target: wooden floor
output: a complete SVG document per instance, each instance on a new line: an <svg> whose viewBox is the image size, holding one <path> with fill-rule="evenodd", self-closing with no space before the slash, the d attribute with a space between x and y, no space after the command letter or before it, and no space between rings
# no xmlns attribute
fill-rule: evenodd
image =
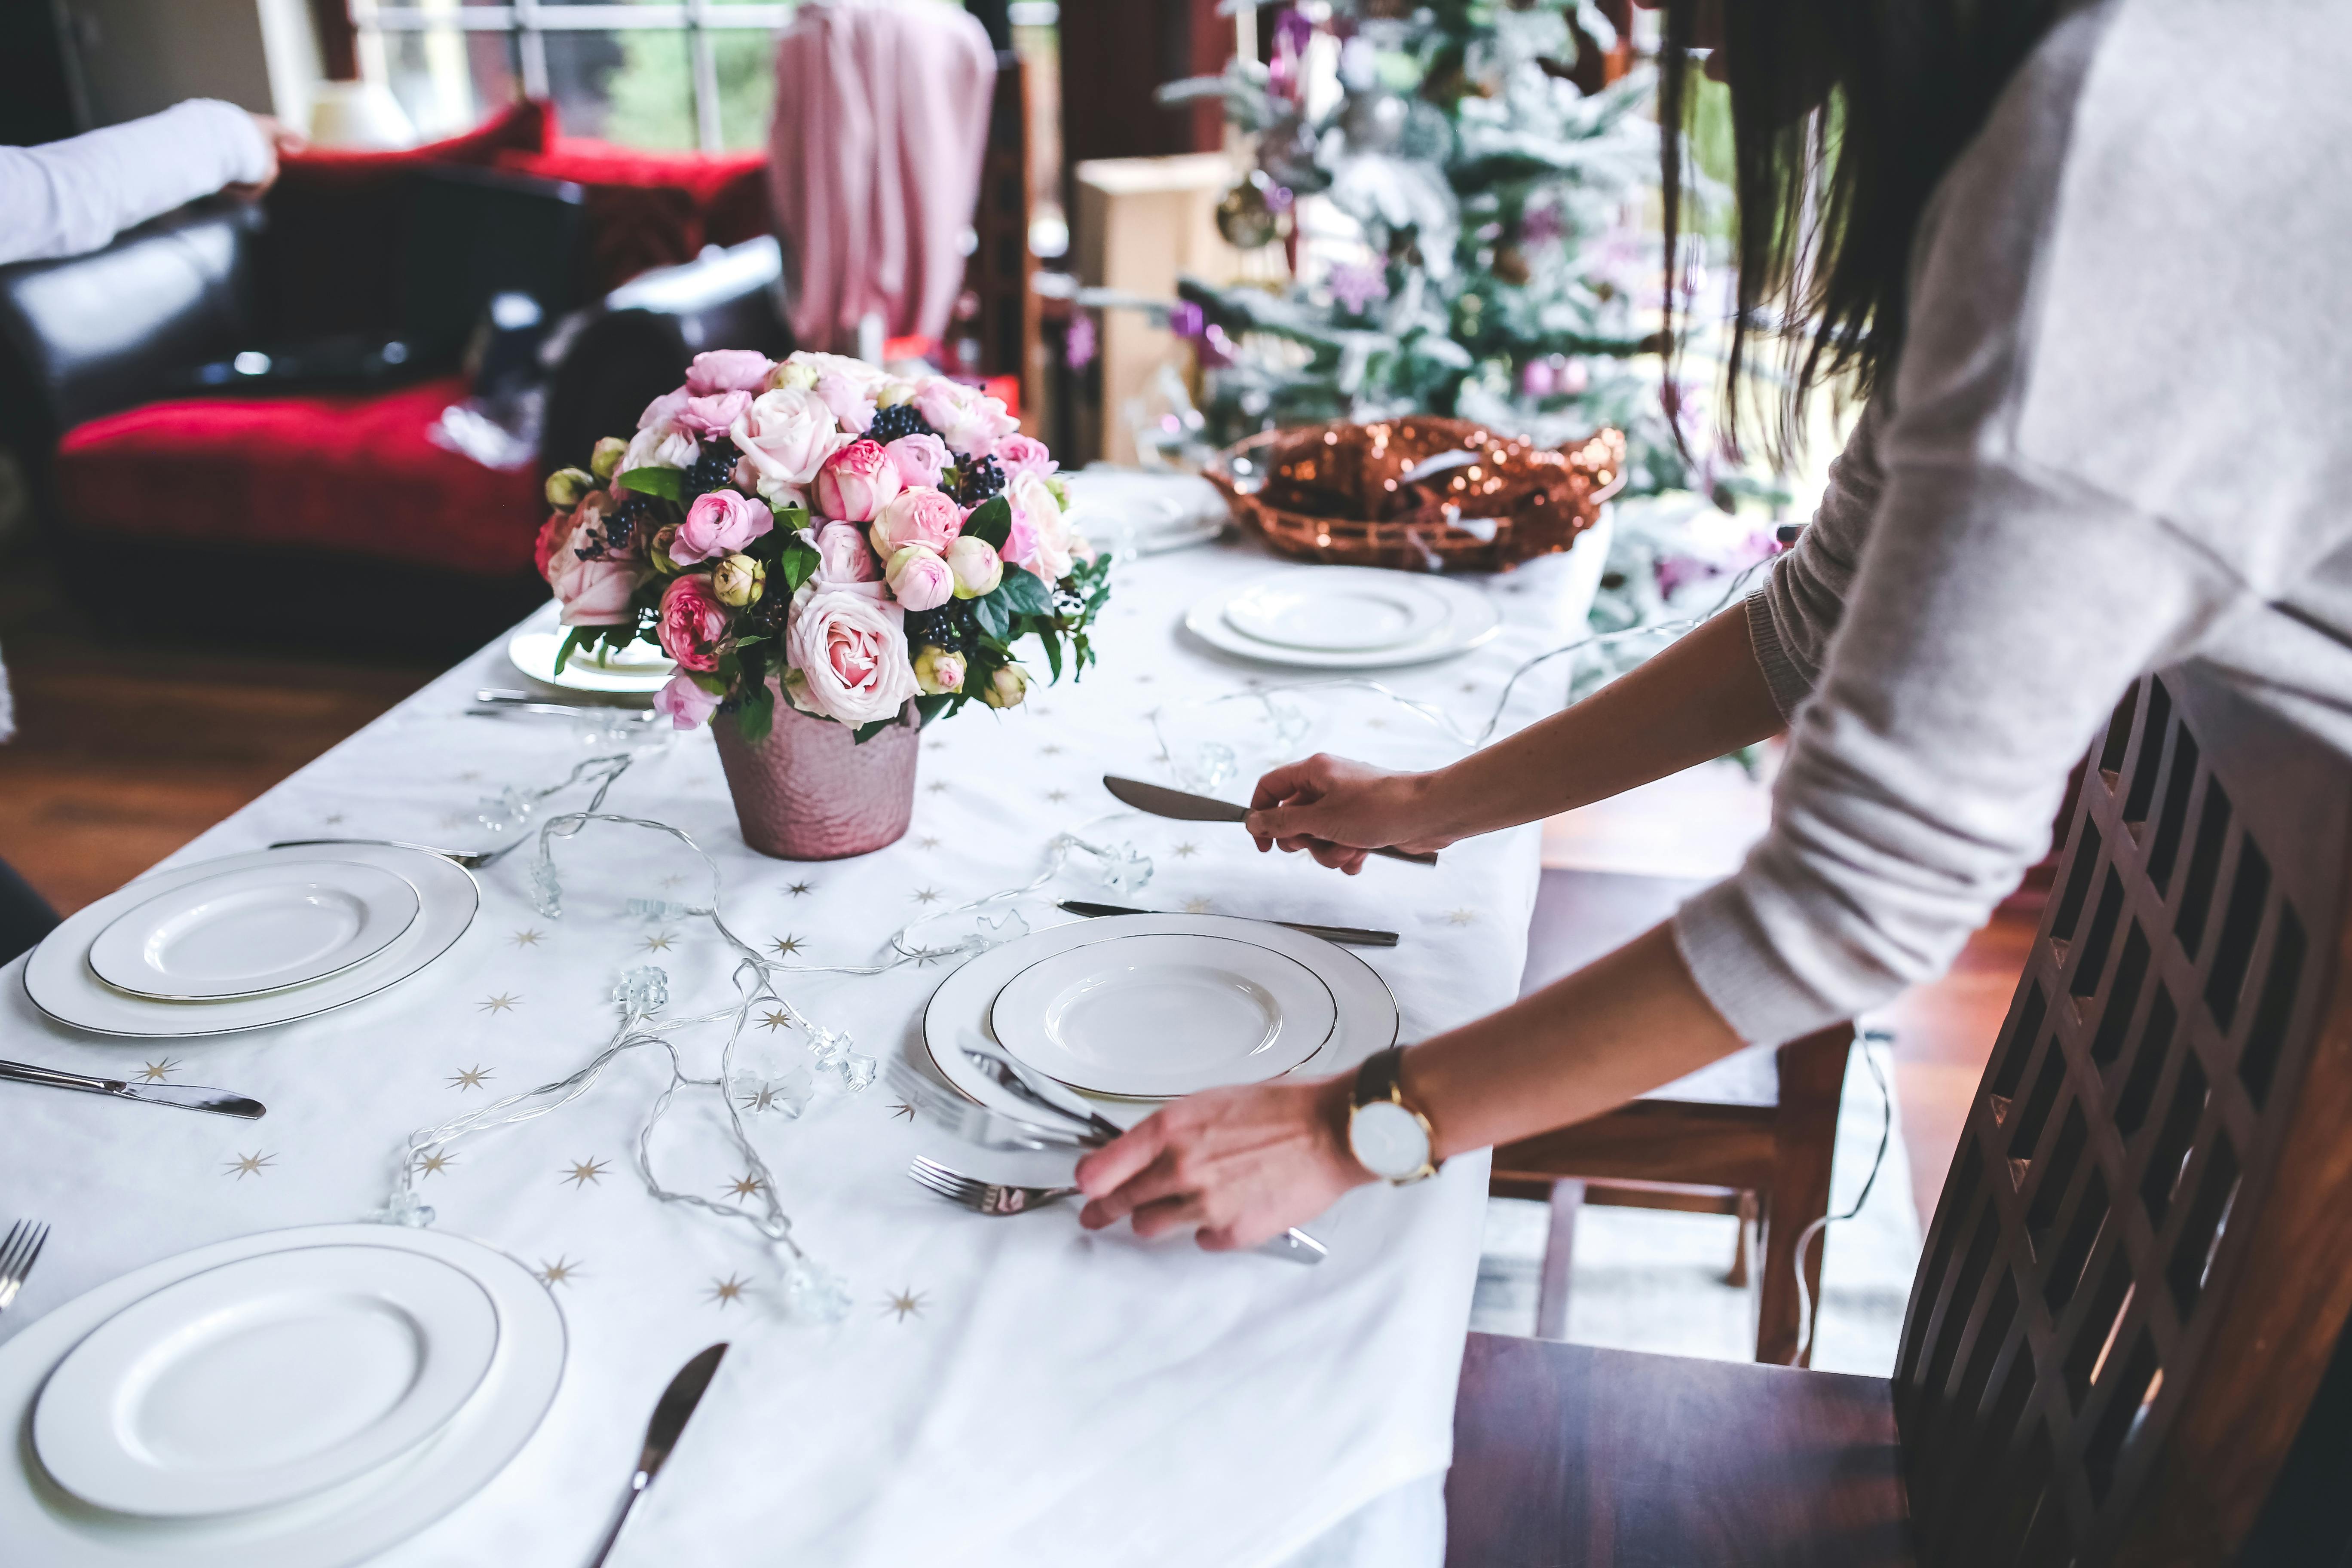
<svg viewBox="0 0 2352 1568"><path fill-rule="evenodd" d="M436 673L431 666L248 656L110 642L58 590L55 575L39 558L18 554L0 563L0 651L15 697L17 737L0 748L0 853L61 912L68 912L115 889L380 714Z"/></svg>

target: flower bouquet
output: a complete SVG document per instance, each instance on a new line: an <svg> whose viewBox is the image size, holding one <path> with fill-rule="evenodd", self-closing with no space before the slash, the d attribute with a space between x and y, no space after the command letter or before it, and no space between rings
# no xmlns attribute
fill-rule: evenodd
<svg viewBox="0 0 2352 1568"><path fill-rule="evenodd" d="M912 730L978 700L998 710L1022 703L1031 677L1013 655L1019 638L1036 637L1054 679L1092 662L1087 629L1108 595L1108 563L1071 530L1055 460L1043 444L1020 434L1001 401L940 375L906 380L849 356L798 352L779 363L754 351L716 351L697 355L682 385L648 405L633 437L600 440L590 468L552 474L536 556L570 626L556 668L578 650L656 642L677 665L654 705L682 730L713 721L750 841L773 854L824 848L903 832L913 793ZM814 822L891 795L890 809L852 832L755 834L753 799L764 784L783 795L757 802L761 813ZM844 760L877 742L904 763Z"/></svg>

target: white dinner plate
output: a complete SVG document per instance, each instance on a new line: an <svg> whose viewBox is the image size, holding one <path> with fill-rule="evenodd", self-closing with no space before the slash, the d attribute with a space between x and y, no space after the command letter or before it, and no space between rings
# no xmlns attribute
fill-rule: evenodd
<svg viewBox="0 0 2352 1568"><path fill-rule="evenodd" d="M419 1253L459 1268L487 1291L499 1319L499 1338L488 1372L475 1394L442 1430L362 1477L282 1506L215 1518L171 1520L139 1518L95 1509L67 1492L44 1472L28 1444L12 1441L0 1463L0 1562L62 1568L333 1568L371 1559L447 1514L499 1474L537 1429L561 1383L566 1354L564 1321L550 1292L522 1264L478 1242L435 1230L362 1223L266 1232L205 1247L134 1270L55 1309L0 1345L0 1424L21 1434L41 1386L79 1340L135 1302L184 1279L245 1258L305 1247L374 1247Z"/></svg>
<svg viewBox="0 0 2352 1568"><path fill-rule="evenodd" d="M485 1289L466 1272L428 1255L383 1247L303 1247L236 1260L167 1286L109 1319L71 1351L52 1373L35 1406L32 1438L42 1466L82 1500L122 1513L163 1517L214 1516L282 1504L361 1476L432 1436L454 1417L487 1374L498 1341L498 1313Z"/></svg>
<svg viewBox="0 0 2352 1568"><path fill-rule="evenodd" d="M70 915L29 954L21 975L28 996L42 1012L58 1023L92 1032L137 1038L186 1037L268 1026L314 1016L375 994L425 969L464 934L478 909L479 890L470 873L442 856L401 847L339 843L255 851L151 874ZM394 872L411 883L420 898L419 915L401 936L371 958L318 982L265 995L196 1002L160 1001L125 994L102 983L86 963L90 944L116 918L161 893L226 872L265 864L353 860Z"/></svg>
<svg viewBox="0 0 2352 1568"><path fill-rule="evenodd" d="M1400 1017L1392 995L1380 975L1354 953L1315 937L1265 922L1217 915L1144 914L1083 920L1046 929L975 955L942 981L922 1014L922 1041L939 1075L965 1097L1020 1117L1034 1113L979 1071L956 1044L967 1033L994 1040L989 1019L992 1002L1011 980L1033 964L1069 950L1127 936L1173 934L1223 937L1265 947L1298 962L1328 987L1336 1007L1336 1026L1318 1051L1293 1069L1318 1075L1348 1068L1396 1041ZM1108 1119L1129 1126L1154 1109L1150 1103L1092 1095Z"/></svg>
<svg viewBox="0 0 2352 1568"><path fill-rule="evenodd" d="M542 683L575 690L646 696L658 691L667 683L675 668L673 661L655 645L635 642L616 652L576 649L560 673L554 664L569 628L551 630L524 630L510 637L508 647L509 660L523 674Z"/></svg>
<svg viewBox="0 0 2352 1568"><path fill-rule="evenodd" d="M1338 1021L1329 988L1298 961L1248 941L1193 934L1115 935L1041 960L1011 979L991 1005L991 1026L996 1039L1023 1062L1075 1089L1128 1099L1172 1098L1219 1086L1263 1081L1291 1070L1320 1050Z"/></svg>
<svg viewBox="0 0 2352 1568"><path fill-rule="evenodd" d="M1453 616L1453 604L1412 577L1395 572L1328 569L1257 581L1223 603L1223 621L1245 637L1287 650L1330 654L1361 654L1424 643L1442 633Z"/></svg>
<svg viewBox="0 0 2352 1568"><path fill-rule="evenodd" d="M404 878L374 865L340 860L306 863L279 862L225 872L158 894L121 916L98 935L89 950L89 967L100 978L119 990L156 1000L206 1000L255 995L321 979L371 957L407 930L421 908L415 889Z"/></svg>
<svg viewBox="0 0 2352 1568"><path fill-rule="evenodd" d="M1501 616L1484 589L1441 576L1349 566L1297 566L1257 579L1222 587L1193 604L1183 623L1192 636L1221 652L1265 663L1307 668L1354 669L1424 663L1456 656L1483 645L1500 630ZM1275 635L1334 642L1347 639L1349 615L1360 616L1365 626L1355 636L1373 639L1377 646L1299 646L1271 639ZM1423 600L1443 607L1444 616L1398 642L1387 639L1422 612L1409 608ZM1258 635L1228 616L1233 608Z"/></svg>

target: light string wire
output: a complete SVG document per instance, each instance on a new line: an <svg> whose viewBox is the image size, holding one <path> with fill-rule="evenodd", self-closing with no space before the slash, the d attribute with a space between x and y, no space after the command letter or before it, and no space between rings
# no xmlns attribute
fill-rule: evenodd
<svg viewBox="0 0 2352 1568"><path fill-rule="evenodd" d="M1890 1145L1894 1110L1891 1090L1872 1046L1893 1043L1892 1032L1872 1028L1859 1033L1856 1043L1878 1089L1882 1112L1882 1127L1873 1163L1853 1204L1844 1214L1822 1215L1809 1224L1800 1234L1793 1250L1792 1265L1800 1307L1798 1346L1793 1365L1808 1365L1816 1329L1815 1306L1806 1278L1805 1259L1812 1239L1832 1223L1843 1223L1855 1218L1868 1200Z"/></svg>

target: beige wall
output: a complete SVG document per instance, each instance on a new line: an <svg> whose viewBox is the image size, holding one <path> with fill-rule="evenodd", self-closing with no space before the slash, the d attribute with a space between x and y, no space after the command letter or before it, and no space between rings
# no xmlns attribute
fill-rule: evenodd
<svg viewBox="0 0 2352 1568"><path fill-rule="evenodd" d="M301 0L67 0L76 18L94 119L102 125L151 114L191 96L222 99L257 111L277 113L299 124L307 117L309 84L317 75L316 46Z"/></svg>

